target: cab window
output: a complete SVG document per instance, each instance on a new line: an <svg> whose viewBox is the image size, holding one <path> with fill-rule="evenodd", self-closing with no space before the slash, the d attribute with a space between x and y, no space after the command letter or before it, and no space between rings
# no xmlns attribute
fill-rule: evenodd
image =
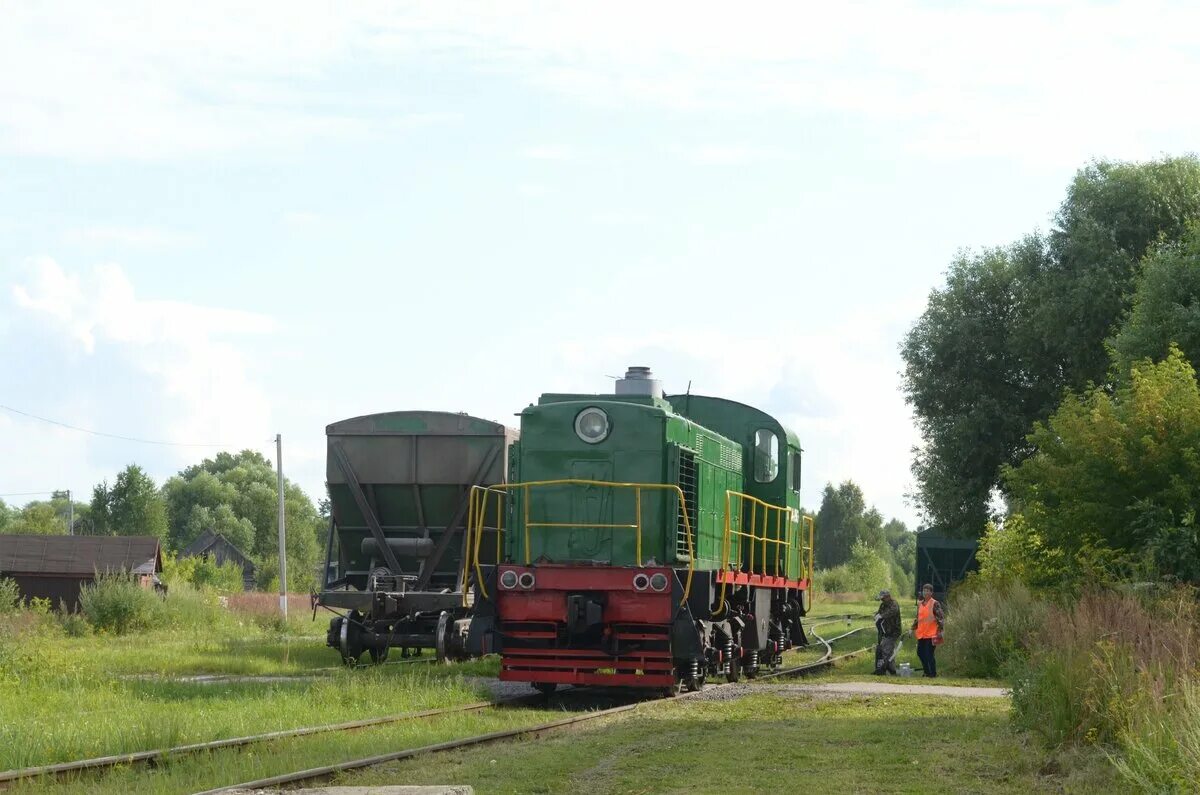
<svg viewBox="0 0 1200 795"><path fill-rule="evenodd" d="M766 483L773 481L778 474L779 444L778 437L771 431L767 429L759 429L755 435L754 475L757 482Z"/></svg>
<svg viewBox="0 0 1200 795"><path fill-rule="evenodd" d="M790 455L789 480L789 486L792 491L799 492L801 484L801 455L799 451L792 451Z"/></svg>

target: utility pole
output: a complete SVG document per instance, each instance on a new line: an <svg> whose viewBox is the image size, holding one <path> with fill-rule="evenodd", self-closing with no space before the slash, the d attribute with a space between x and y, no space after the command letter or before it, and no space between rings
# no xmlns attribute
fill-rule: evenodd
<svg viewBox="0 0 1200 795"><path fill-rule="evenodd" d="M284 479L282 465L282 449L281 434L277 434L275 438L276 446L277 469L278 513L279 584L280 590L279 604L282 617L286 622L287 616L286 554L286 543L284 485Z"/></svg>
<svg viewBox="0 0 1200 795"><path fill-rule="evenodd" d="M73 536L73 501L71 491L69 488L66 492L68 504L68 511L69 515L68 520L68 534Z"/></svg>

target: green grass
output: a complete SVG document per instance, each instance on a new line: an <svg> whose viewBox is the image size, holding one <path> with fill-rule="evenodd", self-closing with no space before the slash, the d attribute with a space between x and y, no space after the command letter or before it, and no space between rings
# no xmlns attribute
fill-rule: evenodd
<svg viewBox="0 0 1200 795"><path fill-rule="evenodd" d="M535 725L561 717L561 713L551 709L509 708L448 715L358 730L295 738L170 760L155 767L123 768L105 774L78 776L68 780L30 782L13 788L11 792L120 794L134 792L144 795L184 793L230 785L280 774L504 729Z"/></svg>
<svg viewBox="0 0 1200 795"><path fill-rule="evenodd" d="M401 668L353 671L313 680L273 683L193 683L113 680L94 675L51 677L19 687L0 687L0 770L126 752L162 748L186 743L468 703L486 698L484 693L461 678L422 668L411 670Z"/></svg>
<svg viewBox="0 0 1200 795"><path fill-rule="evenodd" d="M340 665L338 654L324 645L324 635L293 636L233 615L193 631L163 630L121 636L91 635L74 638L62 634L54 617L29 614L6 636L0 626L0 770L120 753L161 748L186 743L468 703L486 698L486 690L466 677L496 675L497 661L483 660L452 666L417 663L348 670ZM294 676L290 680L267 682L191 682L179 678L200 674Z"/></svg>
<svg viewBox="0 0 1200 795"><path fill-rule="evenodd" d="M1039 773L1047 761L1039 749L1009 727L1007 700L930 698L912 696L835 698L757 694L733 701L657 703L605 720L603 725L566 732L532 742L511 742L442 753L427 759L396 763L340 777L338 784L470 784L480 793L633 793L795 791L801 788L824 792L926 792L1103 791L1111 787L1111 774L1105 764L1088 759L1071 778Z"/></svg>

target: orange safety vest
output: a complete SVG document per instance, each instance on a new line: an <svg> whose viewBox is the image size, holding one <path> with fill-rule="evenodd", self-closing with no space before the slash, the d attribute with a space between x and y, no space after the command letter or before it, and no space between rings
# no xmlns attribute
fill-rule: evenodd
<svg viewBox="0 0 1200 795"><path fill-rule="evenodd" d="M918 640L923 639L932 639L936 637L938 633L938 626L936 617L934 613L934 606L937 601L931 598L928 601L919 603L918 610L916 637Z"/></svg>

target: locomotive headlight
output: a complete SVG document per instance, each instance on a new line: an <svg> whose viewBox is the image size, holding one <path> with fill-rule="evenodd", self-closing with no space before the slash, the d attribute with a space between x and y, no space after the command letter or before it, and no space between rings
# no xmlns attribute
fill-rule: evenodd
<svg viewBox="0 0 1200 795"><path fill-rule="evenodd" d="M607 415L601 408L591 407L585 409L578 414L574 423L575 430L579 438L586 443L595 444L604 440L609 433L610 429L609 419Z"/></svg>
<svg viewBox="0 0 1200 795"><path fill-rule="evenodd" d="M649 577L644 573L637 573L633 579L633 586L635 590L640 591L646 590L650 583Z"/></svg>
<svg viewBox="0 0 1200 795"><path fill-rule="evenodd" d="M659 572L652 575L649 580L649 587L655 591L660 592L667 590L668 585L668 579L666 575L660 572Z"/></svg>
<svg viewBox="0 0 1200 795"><path fill-rule="evenodd" d="M500 575L500 586L505 589L512 589L516 587L518 582L518 577L515 571L507 570Z"/></svg>
<svg viewBox="0 0 1200 795"><path fill-rule="evenodd" d="M522 588L528 590L533 588L535 584L535 577L531 572L525 571L519 577L519 583Z"/></svg>

